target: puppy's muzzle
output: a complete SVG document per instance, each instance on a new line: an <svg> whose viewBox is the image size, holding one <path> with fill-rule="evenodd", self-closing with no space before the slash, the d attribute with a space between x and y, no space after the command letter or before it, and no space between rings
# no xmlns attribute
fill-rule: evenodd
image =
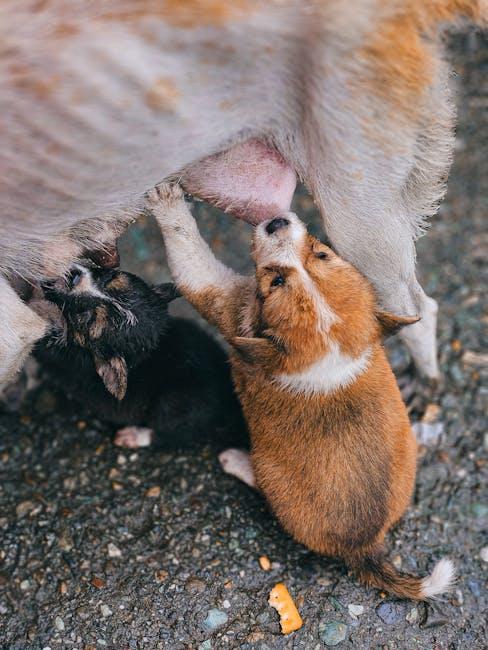
<svg viewBox="0 0 488 650"><path fill-rule="evenodd" d="M278 217L273 219L267 224L265 228L266 232L270 235L290 225L290 221L287 219L282 217Z"/></svg>

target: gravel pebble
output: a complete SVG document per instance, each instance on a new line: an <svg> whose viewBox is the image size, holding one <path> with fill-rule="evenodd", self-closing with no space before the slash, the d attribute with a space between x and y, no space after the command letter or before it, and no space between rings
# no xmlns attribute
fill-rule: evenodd
<svg viewBox="0 0 488 650"><path fill-rule="evenodd" d="M363 614L364 612L364 607L361 605L349 604L348 607L348 611L350 615L354 618L359 616Z"/></svg>
<svg viewBox="0 0 488 650"><path fill-rule="evenodd" d="M63 631L65 630L65 626L64 622L62 618L58 616L56 616L54 622L55 626L58 631Z"/></svg>
<svg viewBox="0 0 488 650"><path fill-rule="evenodd" d="M216 609L209 610L205 619L202 624L204 629L207 631L213 631L226 624L228 620L228 616L223 610Z"/></svg>
<svg viewBox="0 0 488 650"><path fill-rule="evenodd" d="M113 543L109 543L107 547L107 551L110 558L118 558L122 557L122 553L120 549L114 544Z"/></svg>
<svg viewBox="0 0 488 650"><path fill-rule="evenodd" d="M328 646L334 646L338 645L343 642L346 638L347 634L347 625L341 622L337 621L331 621L326 623L319 627L321 631L320 637L324 643Z"/></svg>
<svg viewBox="0 0 488 650"><path fill-rule="evenodd" d="M383 602L376 608L376 612L378 616L384 623L388 625L392 625L402 620L404 616L405 606L402 604L394 602Z"/></svg>

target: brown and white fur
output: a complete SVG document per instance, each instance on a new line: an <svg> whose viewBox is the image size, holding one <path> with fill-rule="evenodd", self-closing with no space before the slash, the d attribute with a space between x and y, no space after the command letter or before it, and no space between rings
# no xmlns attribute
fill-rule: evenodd
<svg viewBox="0 0 488 650"><path fill-rule="evenodd" d="M267 218L289 207L297 175L308 186L322 215L327 233L335 248L373 282L383 308L421 314L422 320L403 335L420 370L431 378L438 375L435 340L436 303L425 295L416 278L414 241L444 193L444 181L451 157L453 112L440 35L443 27L465 19L482 22L487 13L482 0L275 0L263 2L256 0L107 0L100 4L79 0L3 0L0 13L0 285L17 273L29 279L58 276L85 250L113 244L118 233L141 212L143 192L165 177L178 175L187 189L241 217ZM0 342L0 385L13 371L5 356L21 355L27 339L35 339L39 333L25 324L21 343L15 335ZM0 309L2 320L13 330L20 301L2 287Z"/></svg>
<svg viewBox="0 0 488 650"><path fill-rule="evenodd" d="M448 589L454 576L453 564L442 559L429 577L422 578L400 573L386 559L383 543L386 532L404 513L412 496L416 467L416 443L402 399L382 345L383 336L418 321L418 317L401 317L379 310L372 286L355 268L310 234L295 214L289 212L259 224L255 229L252 253L256 268L254 277L240 277L217 261L199 234L179 187L164 184L149 193L149 204L160 225L164 237L170 268L178 288L208 321L218 327L232 348L231 363L234 382L250 432L252 445L250 482L256 481L283 527L298 541L320 554L342 557L364 582L402 597L424 600ZM246 475L245 458L227 453L224 460L241 462L236 472Z"/></svg>

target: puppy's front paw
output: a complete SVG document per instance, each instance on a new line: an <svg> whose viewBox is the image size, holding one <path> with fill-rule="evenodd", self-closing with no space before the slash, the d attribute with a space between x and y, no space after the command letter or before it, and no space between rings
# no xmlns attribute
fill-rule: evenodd
<svg viewBox="0 0 488 650"><path fill-rule="evenodd" d="M146 194L146 198L148 206L152 211L164 212L174 207L174 205L184 201L184 191L178 183L174 182L162 182L149 190Z"/></svg>

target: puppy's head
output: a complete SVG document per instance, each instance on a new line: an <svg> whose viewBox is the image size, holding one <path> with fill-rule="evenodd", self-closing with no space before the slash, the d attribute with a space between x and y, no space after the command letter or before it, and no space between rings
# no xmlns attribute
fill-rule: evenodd
<svg viewBox="0 0 488 650"><path fill-rule="evenodd" d="M255 229L252 253L256 268L257 291L253 317L253 337L238 337L233 343L245 361L265 364L273 371L292 373L300 372L332 351L343 356L336 358L355 359L362 355L383 336L395 332L403 326L418 321L417 317L399 317L379 311L372 286L355 268L341 258L330 248L308 233L304 225L294 213L287 213L260 224Z"/></svg>
<svg viewBox="0 0 488 650"><path fill-rule="evenodd" d="M125 394L128 370L149 356L158 345L161 337L165 333L168 321L168 303L179 295L172 283L151 287L135 275L117 270L112 270L74 265L66 277L42 284L45 297L59 307L67 323L66 336L59 344L82 348L91 354L96 369L110 393L121 400Z"/></svg>

